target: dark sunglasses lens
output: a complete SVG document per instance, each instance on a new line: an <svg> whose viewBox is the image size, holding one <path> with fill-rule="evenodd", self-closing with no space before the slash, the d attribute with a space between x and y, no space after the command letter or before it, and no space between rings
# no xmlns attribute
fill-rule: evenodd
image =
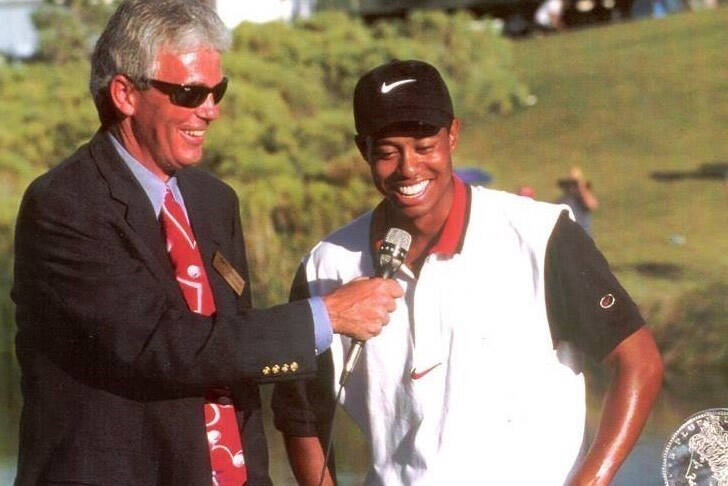
<svg viewBox="0 0 728 486"><path fill-rule="evenodd" d="M171 99L173 103L182 106L192 108L196 107L203 103L208 93L206 88L201 86L179 86L171 95Z"/></svg>
<svg viewBox="0 0 728 486"><path fill-rule="evenodd" d="M212 91L214 103L217 104L221 101L226 91L228 82L227 78L223 78L223 80L214 87L213 87Z"/></svg>
<svg viewBox="0 0 728 486"><path fill-rule="evenodd" d="M222 98L227 88L227 78L224 77L222 81L212 88L201 86L179 86L171 95L172 102L178 105L186 107L193 108L200 106L211 92L213 95L214 104L218 104Z"/></svg>

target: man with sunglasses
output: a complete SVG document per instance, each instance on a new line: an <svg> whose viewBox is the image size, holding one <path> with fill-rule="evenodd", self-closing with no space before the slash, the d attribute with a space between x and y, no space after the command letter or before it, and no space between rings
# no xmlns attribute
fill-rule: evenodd
<svg viewBox="0 0 728 486"><path fill-rule="evenodd" d="M247 486L270 484L257 384L314 376L316 354L328 348L333 330L364 340L378 333L402 290L395 283L378 279L361 280L326 296L263 310L251 309L247 267L237 199L232 189L212 176L192 167L199 162L207 130L219 115L219 104L227 86L219 55L229 44L229 34L215 13L201 2L181 0L123 1L99 39L93 55L90 86L101 120L101 129L72 155L30 185L17 218L15 282L12 295L17 307L17 353L22 370L23 406L16 485L123 485Z"/></svg>

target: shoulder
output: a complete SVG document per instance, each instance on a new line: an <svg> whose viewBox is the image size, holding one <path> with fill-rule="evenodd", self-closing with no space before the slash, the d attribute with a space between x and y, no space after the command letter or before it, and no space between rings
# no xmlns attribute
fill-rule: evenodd
<svg viewBox="0 0 728 486"><path fill-rule="evenodd" d="M311 251L312 255L324 256L333 252L360 252L368 249L371 218L372 212L367 212L344 226L334 231L318 243Z"/></svg>
<svg viewBox="0 0 728 486"><path fill-rule="evenodd" d="M219 194L213 194L226 198L236 197L235 192L231 186L207 170L197 167L188 167L183 170L180 175L183 177L187 178L195 185L206 190L219 192Z"/></svg>
<svg viewBox="0 0 728 486"><path fill-rule="evenodd" d="M503 191L499 191L480 187L472 187L472 205L471 214L476 217L488 221L498 221L509 226L519 233L526 235L549 235L553 229L560 215L565 212L573 217L569 207L563 204L557 204L535 200L528 197L521 196Z"/></svg>
<svg viewBox="0 0 728 486"><path fill-rule="evenodd" d="M178 173L178 179L183 180L188 185L204 196L205 206L216 208L224 208L228 209L237 208L239 203L237 194L231 186L206 170L196 167L187 167Z"/></svg>
<svg viewBox="0 0 728 486"><path fill-rule="evenodd" d="M346 225L336 230L316 244L304 260L309 271L315 268L317 273L338 274L346 268L353 265L357 267L363 255L369 255L369 237L372 212L367 212Z"/></svg>
<svg viewBox="0 0 728 486"><path fill-rule="evenodd" d="M26 188L21 209L30 205L38 205L52 207L67 204L74 206L82 206L91 198L96 187L99 176L95 170L88 143L80 147L70 156L57 165L38 177Z"/></svg>

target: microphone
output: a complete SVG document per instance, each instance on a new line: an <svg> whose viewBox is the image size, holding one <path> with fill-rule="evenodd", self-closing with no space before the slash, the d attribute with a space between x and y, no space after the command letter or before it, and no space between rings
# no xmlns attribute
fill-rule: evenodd
<svg viewBox="0 0 728 486"><path fill-rule="evenodd" d="M411 244L411 236L407 231L392 227L387 233L377 254L376 269L376 276L386 279L390 278L398 269L404 261ZM346 359L342 373L339 382L340 386L344 386L357 363L365 342L358 340L352 340L353 342Z"/></svg>

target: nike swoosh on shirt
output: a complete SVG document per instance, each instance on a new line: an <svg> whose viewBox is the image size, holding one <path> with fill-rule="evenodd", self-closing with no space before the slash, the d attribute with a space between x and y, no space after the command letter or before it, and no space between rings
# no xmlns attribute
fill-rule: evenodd
<svg viewBox="0 0 728 486"><path fill-rule="evenodd" d="M416 79L403 79L405 80L400 80L392 83L388 85L386 82L383 82L381 88L381 93L386 94L388 93L395 88L401 85L413 82L416 82Z"/></svg>
<svg viewBox="0 0 728 486"><path fill-rule="evenodd" d="M413 380L417 380L421 378L438 366L442 364L441 362L440 362L423 371L418 373L413 369L411 373L411 377Z"/></svg>

